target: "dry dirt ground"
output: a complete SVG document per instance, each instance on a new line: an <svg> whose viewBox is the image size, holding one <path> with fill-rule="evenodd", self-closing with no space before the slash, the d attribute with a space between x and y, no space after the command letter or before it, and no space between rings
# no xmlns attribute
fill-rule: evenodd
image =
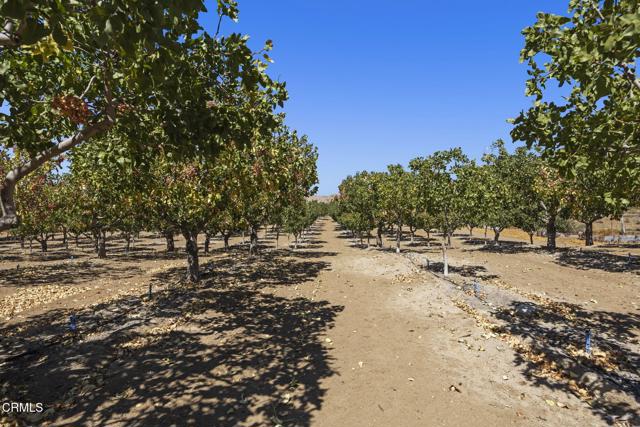
<svg viewBox="0 0 640 427"><path fill-rule="evenodd" d="M329 219L321 219L298 250L273 248L273 239L264 239L261 255L249 257L237 238L232 251L226 254L217 240L212 254L203 257L204 281L196 287L180 284L185 262L181 254L166 255L160 239L143 239L129 255L115 250L122 242L112 242L108 260L95 260L87 247L69 252L56 248L46 257L24 255L14 246L2 247L0 270L0 401L43 402L45 411L20 420L0 417L0 425L113 426L557 426L640 425L640 298L640 262L601 247L585 253L565 248L551 255L535 247L511 241L498 246L487 245L479 238L457 237L449 254L453 274L442 277L441 252L421 239L412 245L403 241L403 252L359 246ZM591 330L593 349L589 356L584 351L585 330ZM69 315L77 315L79 333L68 333Z"/></svg>

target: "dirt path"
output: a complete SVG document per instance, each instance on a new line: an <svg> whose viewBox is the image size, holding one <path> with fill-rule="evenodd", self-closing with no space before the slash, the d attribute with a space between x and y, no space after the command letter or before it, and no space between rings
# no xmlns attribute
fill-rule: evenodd
<svg viewBox="0 0 640 427"><path fill-rule="evenodd" d="M638 401L612 387L602 386L600 373L587 372L585 378L599 382L596 391L610 393L591 406L567 382L583 381L556 375L555 365L528 349L538 330L524 327L547 325L547 316L534 319L504 318L497 304L511 302L514 292L495 288L482 298L423 269L417 254L356 248L329 218L316 223L305 244L297 251L266 249L259 257L247 258L245 251L221 252L218 246L204 264L211 266L200 287L167 287L182 274L182 259L148 260L99 261L106 272L113 261L123 270L83 293L27 307L21 314L0 325L0 345L10 336L21 343L0 346L0 361L17 348L35 351L8 363L0 363L0 391L12 400L44 402L49 411L45 418L33 418L32 425L143 426L492 426L498 425L557 426L635 425L639 414ZM71 306L79 316L83 333L77 338L64 333ZM63 270L78 288L94 284L89 270L77 273L70 267ZM5 282L19 276L13 265L3 273ZM158 284L152 300L143 292L150 282ZM46 271L33 267L28 276L39 280ZM635 379L618 377L633 386ZM628 362L637 366L637 353ZM98 298L106 293L108 302ZM579 373L574 365L566 368Z"/></svg>
<svg viewBox="0 0 640 427"><path fill-rule="evenodd" d="M350 241L341 237L333 222L325 221L320 239L324 243L321 250L338 255L331 257L331 270L321 273L318 285L299 289L300 294L344 306L344 310L336 317L335 327L326 334L332 366L336 373L323 381L321 386L327 390L326 399L319 410L314 411L312 425L323 426L347 425L360 426L487 425L597 425L606 423L599 417L591 414L586 404L562 391L537 386L525 376L525 368L515 366L519 356L499 339L488 339L471 318L452 304L454 295L450 285L420 271L406 258L388 252L350 247ZM556 403L553 408L547 401Z"/></svg>

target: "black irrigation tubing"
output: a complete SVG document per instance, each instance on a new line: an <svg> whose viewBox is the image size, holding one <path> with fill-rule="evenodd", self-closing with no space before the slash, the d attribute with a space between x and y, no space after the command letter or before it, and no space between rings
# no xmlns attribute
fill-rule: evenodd
<svg viewBox="0 0 640 427"><path fill-rule="evenodd" d="M47 348L63 343L67 337L67 335L60 335L55 338L40 346L26 350L20 353L6 357L0 361L0 367L26 356L40 353ZM91 333L95 332L100 328L104 326L115 322L128 315L135 310L139 309L141 305L135 305L135 306L116 316L102 321L96 321L93 327L87 330L86 333ZM165 291L182 282L182 279L181 279L173 283L166 285ZM141 302L146 293L143 293L137 297Z"/></svg>
<svg viewBox="0 0 640 427"><path fill-rule="evenodd" d="M632 380L625 378L618 374L616 374L616 378L602 368L593 364L588 366L581 362L581 361L570 355L565 353L562 349L558 349L561 356L566 358L585 368L597 371L600 376L612 382L617 385L625 391L635 394L640 394L640 390L638 387L631 384L627 384L627 382ZM437 278L445 281L457 287L461 286L449 278L433 271L427 269L427 272ZM410 261L411 263L420 267L425 267L419 265L406 253L404 253L404 257ZM568 328L573 332L577 334L581 333L583 331L579 331L574 328ZM604 345L610 349L613 349L612 345L606 344ZM424 256L428 264L429 262L428 257ZM483 304L487 305L485 301L481 300ZM542 340L546 342L543 336ZM617 350L621 350L618 346Z"/></svg>

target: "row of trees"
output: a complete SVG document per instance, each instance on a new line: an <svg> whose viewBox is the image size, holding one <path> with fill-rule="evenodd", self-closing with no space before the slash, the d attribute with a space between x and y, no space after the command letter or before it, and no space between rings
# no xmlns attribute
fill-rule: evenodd
<svg viewBox="0 0 640 427"><path fill-rule="evenodd" d="M447 239L457 227L485 225L492 227L497 241L501 231L508 226L520 227L532 236L540 227L547 227L548 248L555 249L555 231L558 218L571 217L585 224L586 245L593 244L592 222L602 217L619 215L627 208L640 202L640 84L636 68L640 50L640 17L636 0L570 0L566 15L539 13L535 24L524 29L525 45L521 52L521 61L528 65L527 95L533 97L532 106L513 119L512 139L526 143L510 155L501 142L496 145L493 153L484 157L479 165L465 157L458 148L411 161L408 172L399 166L390 166L387 173L361 173L346 179L340 189L341 221L356 232L366 232L375 227L380 231L384 224L394 224L399 234L402 227L440 230ZM558 97L553 86L569 86L568 96Z"/></svg>
<svg viewBox="0 0 640 427"><path fill-rule="evenodd" d="M118 232L125 239L127 252L133 238L143 231L160 232L166 237L168 251L174 251L174 234L180 234L185 238L189 279L199 281L198 235L204 235L204 250L208 253L211 237L221 234L228 249L231 234L246 230L250 237L250 253L256 253L258 242L258 229L270 224L278 234L282 229L297 236L318 216L317 210L309 213L306 199L314 190L317 179L316 167L317 151L306 139L284 128L271 136L241 147L229 143L214 157L205 156L180 160L170 158L166 153L145 151L137 154L129 153L126 157L136 162L120 164L109 155L108 141L100 141L75 148L70 156L68 171L60 173L58 165L50 163L44 165L42 174L32 175L19 183L16 193L16 202L22 222L12 231L22 239L34 239L40 242L43 251L47 251L47 241L56 233L62 233L65 242L86 234L92 237L98 257L107 257L106 237L108 233Z"/></svg>
<svg viewBox="0 0 640 427"><path fill-rule="evenodd" d="M0 104L4 107L0 115L0 230L11 230L22 237L38 239L44 251L53 233L60 232L66 237L88 233L93 237L98 256L105 257L107 232L119 231L128 242L142 230L163 232L171 251L176 232L185 238L189 280L199 281L198 236L205 235L205 251L213 234L222 233L227 244L230 234L238 230L249 230L252 254L257 248L257 229L265 224L298 229L289 223L306 216L306 197L315 192L317 151L307 139L285 126L281 108L288 97L284 83L272 80L267 73L272 42L268 40L258 52L248 48L248 35L220 33L224 18L237 19L239 10L234 0L219 0L208 6L218 10L219 23L215 34L209 34L198 22L209 1L153 2L106 0L99 2L76 2L11 0L0 2L0 69Z"/></svg>
<svg viewBox="0 0 640 427"><path fill-rule="evenodd" d="M455 230L466 227L471 235L475 227L488 227L493 230L495 242L499 242L501 232L508 227L519 227L530 235L531 244L535 233L546 228L548 249L556 249L555 239L558 219L572 218L585 224L585 245L593 245L593 222L603 217L619 214L618 205L607 202L608 183L604 173L583 174L571 180L563 177L541 157L523 147L518 148L510 154L501 140L493 144L491 153L484 155L481 162L470 160L459 148L438 152L426 157L419 157L410 161L408 171L399 165L389 165L387 172L361 172L346 178L340 185L337 220L357 235L363 236L375 229L377 244L381 247L383 231L392 225L396 233L396 248L399 252L403 228L408 230L413 238L415 231L421 229L430 234L434 229L442 233L446 245L450 245L450 239Z"/></svg>

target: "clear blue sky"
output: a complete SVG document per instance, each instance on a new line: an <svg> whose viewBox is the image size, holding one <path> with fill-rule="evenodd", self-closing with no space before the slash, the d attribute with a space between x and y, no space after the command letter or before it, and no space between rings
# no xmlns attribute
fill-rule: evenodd
<svg viewBox="0 0 640 427"><path fill-rule="evenodd" d="M519 62L519 52L523 44L522 29L534 22L537 11L563 13L568 2L555 0L481 1L410 0L399 2L376 0L327 1L323 0L240 0L240 20L238 24L226 20L223 25L223 32L235 31L250 34L254 48L260 48L266 39L273 39L275 46L271 76L287 82L290 99L285 108L289 125L310 137L319 150L320 194L334 194L343 177L361 170L384 170L389 163L407 164L414 157L427 155L436 150L459 146L470 156L478 158L495 139L500 138L510 141L508 119L531 104L524 94L527 67ZM201 21L212 32L217 20L213 13Z"/></svg>

